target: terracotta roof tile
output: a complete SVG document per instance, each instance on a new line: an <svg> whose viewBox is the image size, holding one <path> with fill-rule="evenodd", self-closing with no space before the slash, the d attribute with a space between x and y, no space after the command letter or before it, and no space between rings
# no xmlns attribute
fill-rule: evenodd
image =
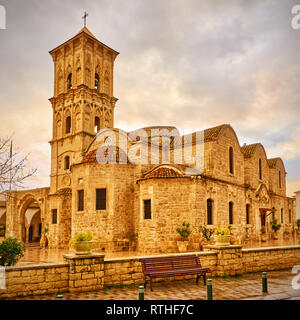
<svg viewBox="0 0 300 320"><path fill-rule="evenodd" d="M267 160L268 162L269 167L271 168L275 168L276 166L277 161L281 158L276 157L278 158L272 158Z"/></svg>
<svg viewBox="0 0 300 320"><path fill-rule="evenodd" d="M72 189L70 188L63 188L59 190L56 192L56 195L72 195Z"/></svg>
<svg viewBox="0 0 300 320"><path fill-rule="evenodd" d="M144 178L148 179L153 178L168 178L172 177L174 178L179 177L183 177L183 174L182 174L178 171L172 168L165 167L162 167L155 169L144 176Z"/></svg>
<svg viewBox="0 0 300 320"><path fill-rule="evenodd" d="M102 164L109 163L119 163L120 160L122 160L121 163L129 163L126 153L121 149L117 146L115 147L111 146L107 147L108 146L103 146L99 148L101 150L97 149L91 151L87 154L86 154L81 162L81 164L85 163L89 163L98 162L99 164L104 163ZM98 156L98 160L97 157L97 151L99 150Z"/></svg>
<svg viewBox="0 0 300 320"><path fill-rule="evenodd" d="M241 147L241 151L244 153L244 157L246 158L250 158L254 154L256 149L259 144L260 143L255 143L257 144L252 144L244 146Z"/></svg>

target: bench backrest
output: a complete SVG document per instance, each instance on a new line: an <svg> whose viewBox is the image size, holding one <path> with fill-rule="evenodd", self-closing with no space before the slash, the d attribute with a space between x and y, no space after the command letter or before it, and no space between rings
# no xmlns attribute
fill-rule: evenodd
<svg viewBox="0 0 300 320"><path fill-rule="evenodd" d="M162 257L154 258L150 258L140 259L143 269L144 272L155 271L162 270L160 271L176 269L181 269L187 267L195 267L193 266L201 267L200 258L196 255L184 255L182 256Z"/></svg>

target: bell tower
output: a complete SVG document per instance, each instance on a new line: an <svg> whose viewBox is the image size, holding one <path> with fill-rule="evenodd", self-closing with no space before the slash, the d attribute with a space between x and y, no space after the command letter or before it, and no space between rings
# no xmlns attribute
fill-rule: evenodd
<svg viewBox="0 0 300 320"><path fill-rule="evenodd" d="M50 100L53 111L53 134L50 142L51 148L51 193L54 193L63 188L71 187L70 172L69 168L72 164L80 161L83 153L100 129L114 127L114 110L117 100L113 94L113 79L114 61L119 53L100 42L85 26L72 38L49 52L53 59L54 65L54 95Z"/></svg>

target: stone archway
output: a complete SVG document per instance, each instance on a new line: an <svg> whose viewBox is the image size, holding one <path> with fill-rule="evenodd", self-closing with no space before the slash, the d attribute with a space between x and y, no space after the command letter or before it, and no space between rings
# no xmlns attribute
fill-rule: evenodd
<svg viewBox="0 0 300 320"><path fill-rule="evenodd" d="M38 237L43 236L43 231L45 220L45 216L48 206L48 200L49 188L41 188L37 189L20 191L13 191L7 192L6 212L7 224L6 236L14 237L24 242L28 242L29 229L32 224L32 240L38 241ZM25 213L30 208L31 213Z"/></svg>
<svg viewBox="0 0 300 320"><path fill-rule="evenodd" d="M39 242L40 240L42 227L41 216L41 211L42 211L40 203L35 198L33 195L30 194L25 196L22 200L18 211L19 213L19 232L20 238L24 243L35 242Z"/></svg>

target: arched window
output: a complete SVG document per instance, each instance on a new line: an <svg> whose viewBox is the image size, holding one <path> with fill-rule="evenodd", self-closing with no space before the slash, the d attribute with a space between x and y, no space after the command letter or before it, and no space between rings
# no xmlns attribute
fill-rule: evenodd
<svg viewBox="0 0 300 320"><path fill-rule="evenodd" d="M272 213L272 220L276 219L275 218L275 207L273 207L272 210L273 210Z"/></svg>
<svg viewBox="0 0 300 320"><path fill-rule="evenodd" d="M234 172L234 164L233 153L233 149L231 146L229 149L229 171L232 175Z"/></svg>
<svg viewBox="0 0 300 320"><path fill-rule="evenodd" d="M67 155L64 159L64 166L65 170L66 170L70 169L70 157L68 156Z"/></svg>
<svg viewBox="0 0 300 320"><path fill-rule="evenodd" d="M293 223L292 222L292 216L291 209L289 209L289 224Z"/></svg>
<svg viewBox="0 0 300 320"><path fill-rule="evenodd" d="M259 159L259 179L262 180L262 161L263 160Z"/></svg>
<svg viewBox="0 0 300 320"><path fill-rule="evenodd" d="M250 204L246 204L246 224L250 224Z"/></svg>
<svg viewBox="0 0 300 320"><path fill-rule="evenodd" d="M233 202L229 202L229 224L233 224Z"/></svg>
<svg viewBox="0 0 300 320"><path fill-rule="evenodd" d="M94 130L95 132L99 132L100 130L100 118L96 116L95 119L95 123Z"/></svg>
<svg viewBox="0 0 300 320"><path fill-rule="evenodd" d="M100 86L100 78L98 73L96 73L95 76L95 89L98 90Z"/></svg>
<svg viewBox="0 0 300 320"><path fill-rule="evenodd" d="M72 89L72 74L71 72L68 76L67 81L67 87L68 91L70 89Z"/></svg>
<svg viewBox="0 0 300 320"><path fill-rule="evenodd" d="M71 131L71 116L68 116L66 119L66 134L70 133Z"/></svg>
<svg viewBox="0 0 300 320"><path fill-rule="evenodd" d="M281 172L280 170L278 175L279 181L279 188L281 188Z"/></svg>
<svg viewBox="0 0 300 320"><path fill-rule="evenodd" d="M283 208L281 208L281 223L284 223L284 219Z"/></svg>
<svg viewBox="0 0 300 320"><path fill-rule="evenodd" d="M211 199L207 199L207 225L212 225L213 223L213 219L212 214L213 216L213 209L212 204L213 206L213 201Z"/></svg>

